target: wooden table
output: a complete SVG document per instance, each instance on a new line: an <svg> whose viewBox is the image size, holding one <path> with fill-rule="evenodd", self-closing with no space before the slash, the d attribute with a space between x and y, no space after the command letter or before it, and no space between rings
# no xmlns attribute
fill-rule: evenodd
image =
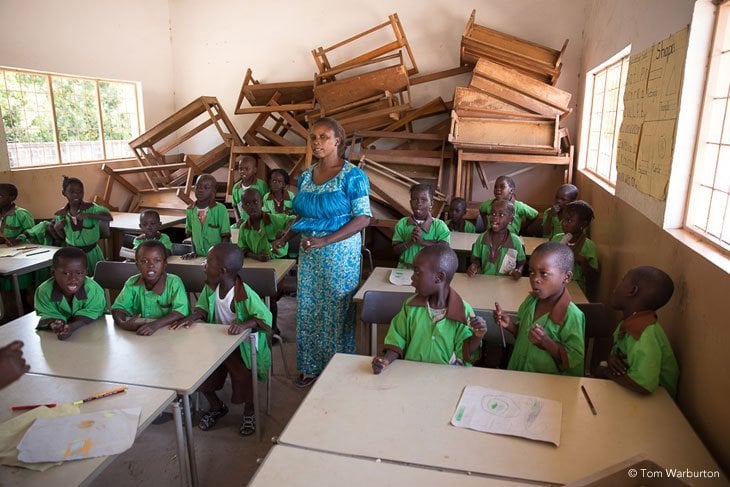
<svg viewBox="0 0 730 487"><path fill-rule="evenodd" d="M26 412L11 412L10 407L14 405L48 403L55 402L59 404L67 403L87 397L95 393L113 388L117 384L45 376L32 374L26 374L17 381L5 388L0 395L0 423ZM36 486L41 487L75 485L85 485L89 483L112 462L115 456L108 456L76 461L69 461L43 472L34 471L16 467L0 466L0 485L7 486ZM169 390L134 386L129 386L126 392L96 401L91 401L80 406L81 413L136 407L142 408L137 431L137 437L175 398L174 392Z"/></svg>
<svg viewBox="0 0 730 487"><path fill-rule="evenodd" d="M140 217L140 213L116 212L111 212L113 219L110 223L110 228L114 230L125 231L134 231L137 233L141 233L139 225ZM178 224L184 224L186 219L186 215L166 215L160 214L161 229L169 228Z"/></svg>
<svg viewBox="0 0 730 487"><path fill-rule="evenodd" d="M718 466L663 387L648 397L637 395L610 381L491 369L458 367L397 360L379 375L373 375L369 357L336 354L315 383L279 438L281 444L334 453L524 480L562 484L577 480L643 452L662 467L682 469L718 471ZM465 385L475 385L560 401L563 405L560 446L516 437L484 433L449 425ZM584 385L597 409L597 416L592 414L580 390ZM716 484L727 485L728 480L721 475Z"/></svg>
<svg viewBox="0 0 730 487"><path fill-rule="evenodd" d="M451 232L450 237L450 245L455 252L459 253L471 253L473 244L480 234L478 233ZM549 240L537 237L529 237L521 236L520 238L522 241L525 248L525 252L527 256L531 255L534 251L536 247Z"/></svg>
<svg viewBox="0 0 730 487"><path fill-rule="evenodd" d="M107 315L81 328L65 341L58 340L55 334L49 331L36 331L35 327L39 319L35 313L30 313L0 327L0 343L8 343L17 338L25 343L23 350L24 357L34 373L59 377L112 382L174 390L182 397L189 464L193 485L197 485L197 473L189 397L241 342L249 336L248 331L240 335L228 335L225 326L197 322L187 330L160 329L151 336L140 336L116 327L111 316ZM182 480L186 477L183 462L185 455L185 440L178 438ZM258 383L254 380L254 394ZM252 375L256 370L254 361ZM254 405L258 410L258 399Z"/></svg>
<svg viewBox="0 0 730 487"><path fill-rule="evenodd" d="M24 311L22 303L21 291L19 285L18 276L26 274L47 267L51 265L53 256L60 247L31 245L23 245L16 248L21 249L24 247L38 247L13 257L0 257L0 276L5 277L11 277L13 284L16 303L19 315L23 315Z"/></svg>
<svg viewBox="0 0 730 487"><path fill-rule="evenodd" d="M263 262L248 258L244 260L243 268L253 268L272 269L276 272L277 283L280 283L282 279L286 276L296 263L296 259L273 259L267 262ZM175 264L196 265L200 266L204 265L206 258L204 257L196 257L192 259L184 259L180 256L170 256L168 259L168 264Z"/></svg>
<svg viewBox="0 0 730 487"><path fill-rule="evenodd" d="M460 487L497 487L505 485L509 487L524 487L537 485L499 479L493 479L480 476L469 476L462 473L447 472L392 463L377 462L372 459L363 459L282 445L274 445L248 485L252 487L307 487L325 485L356 487L387 486L400 485L404 486L437 487L449 486Z"/></svg>

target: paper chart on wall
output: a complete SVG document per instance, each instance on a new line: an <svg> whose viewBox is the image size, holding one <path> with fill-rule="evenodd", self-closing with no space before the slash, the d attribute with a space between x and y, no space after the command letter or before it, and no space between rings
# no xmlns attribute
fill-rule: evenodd
<svg viewBox="0 0 730 487"><path fill-rule="evenodd" d="M30 463L39 462L51 462L82 459L119 454L131 447L135 439L141 408L130 408L128 409L119 409L51 418L38 418L30 428L17 446L19 460Z"/></svg>
<svg viewBox="0 0 730 487"><path fill-rule="evenodd" d="M559 446L560 440L562 413L562 403L538 397L521 395L478 386L466 386L463 392L451 422L454 426L472 429L483 432L522 437L535 440L549 442Z"/></svg>

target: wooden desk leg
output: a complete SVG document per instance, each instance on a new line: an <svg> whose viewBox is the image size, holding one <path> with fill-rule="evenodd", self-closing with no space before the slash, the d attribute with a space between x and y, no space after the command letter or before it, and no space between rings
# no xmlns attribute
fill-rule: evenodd
<svg viewBox="0 0 730 487"><path fill-rule="evenodd" d="M194 487L198 487L198 479L197 466L195 456L195 451L193 435L191 410L190 405L190 397L187 393L181 395L183 402L183 412L185 419L185 428L189 469L191 476L191 485Z"/></svg>
<svg viewBox="0 0 730 487"><path fill-rule="evenodd" d="M253 397L254 413L257 421L256 430L257 441L261 443L261 436L262 418L260 414L259 394L258 389L257 364L257 354L256 345L258 334L249 333L249 337L251 354L251 369L252 377Z"/></svg>
<svg viewBox="0 0 730 487"><path fill-rule="evenodd" d="M24 311L22 301L21 291L19 286L18 275L16 274L12 274L12 280L15 294L17 310L19 316L24 316Z"/></svg>
<svg viewBox="0 0 730 487"><path fill-rule="evenodd" d="M189 468L187 462L187 454L185 450L185 441L183 429L182 418L180 410L180 405L177 400L173 400L172 406L178 450L178 458L180 473L181 485L186 486L190 486L190 479Z"/></svg>

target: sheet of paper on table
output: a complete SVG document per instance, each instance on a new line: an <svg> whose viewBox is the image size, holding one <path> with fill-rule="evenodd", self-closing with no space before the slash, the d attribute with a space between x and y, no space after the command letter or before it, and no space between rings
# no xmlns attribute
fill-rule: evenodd
<svg viewBox="0 0 730 487"><path fill-rule="evenodd" d="M389 281L393 284L399 286L411 286L411 279L413 271L409 269L393 269L390 274Z"/></svg>
<svg viewBox="0 0 730 487"><path fill-rule="evenodd" d="M559 447L562 413L562 403L538 397L521 395L478 386L466 386L459 401L456 411L451 421L454 426L467 428L484 432L522 437L552 443Z"/></svg>
<svg viewBox="0 0 730 487"><path fill-rule="evenodd" d="M51 418L39 418L34 423L17 446L19 460L30 463L74 460L119 454L131 447L135 439L141 408L118 409Z"/></svg>

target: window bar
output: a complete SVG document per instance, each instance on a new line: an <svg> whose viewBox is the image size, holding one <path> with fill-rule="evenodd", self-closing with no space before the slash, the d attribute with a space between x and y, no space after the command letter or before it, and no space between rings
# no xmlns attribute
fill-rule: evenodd
<svg viewBox="0 0 730 487"><path fill-rule="evenodd" d="M51 79L51 75L45 75L48 85L50 97L50 101L52 113L54 134L57 150L57 163L62 164L62 160L60 143L60 139L58 130L56 109L55 102L55 98Z"/></svg>
<svg viewBox="0 0 730 487"><path fill-rule="evenodd" d="M102 153L103 160L107 160L106 148L102 112L102 107L101 102L99 81L98 79L94 80L95 84L97 101L98 114L100 135L101 139Z"/></svg>

